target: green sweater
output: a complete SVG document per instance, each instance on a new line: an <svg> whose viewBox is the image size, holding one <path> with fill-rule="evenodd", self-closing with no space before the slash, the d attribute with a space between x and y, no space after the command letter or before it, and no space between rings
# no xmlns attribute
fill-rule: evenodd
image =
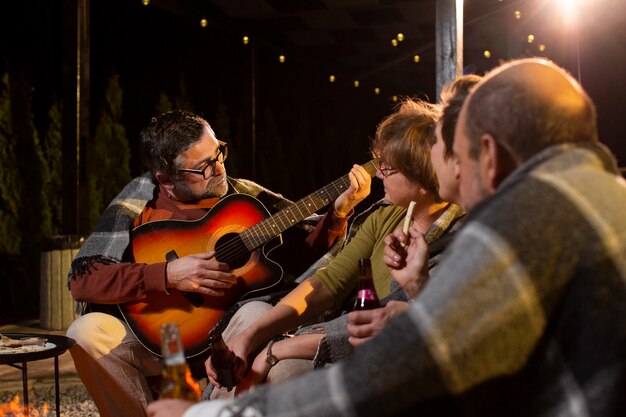
<svg viewBox="0 0 626 417"><path fill-rule="evenodd" d="M381 207L370 214L347 245L339 252L334 260L325 267L318 270L315 274L332 295L336 307L340 307L356 288L358 281L358 259L367 258L371 259L374 284L379 298L383 299L389 295L391 286L391 276L389 270L382 260L385 246L384 238L402 224L407 210L399 206L392 205ZM457 205L450 204L446 209L433 223L425 235L425 239L429 244L440 238L458 218L462 217L464 213Z"/></svg>

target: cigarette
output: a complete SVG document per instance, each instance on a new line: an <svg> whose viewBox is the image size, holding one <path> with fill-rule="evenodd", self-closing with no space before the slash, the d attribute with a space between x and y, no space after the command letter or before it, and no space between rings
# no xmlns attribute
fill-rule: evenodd
<svg viewBox="0 0 626 417"><path fill-rule="evenodd" d="M408 237L408 233L411 219L412 219L412 215L416 204L415 201L411 201L409 204L406 215L405 215L403 227L403 233ZM404 247L408 246L404 243L402 243L402 246Z"/></svg>

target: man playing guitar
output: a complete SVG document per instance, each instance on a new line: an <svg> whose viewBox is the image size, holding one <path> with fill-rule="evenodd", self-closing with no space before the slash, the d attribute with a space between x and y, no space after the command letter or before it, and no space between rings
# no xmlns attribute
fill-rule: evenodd
<svg viewBox="0 0 626 417"><path fill-rule="evenodd" d="M125 307L155 297L155 303L142 304L135 312L139 315L170 310L157 303L180 299L201 312L218 315L210 304L224 304L225 295L232 295L234 288L263 288L264 284L244 282L246 273L253 281L260 274L251 272L266 254L238 234L245 226L246 219L256 215L248 202L236 198L245 194L258 201L257 206L274 213L282 210L278 218L283 224L268 223L266 228L284 230L284 244L277 249L274 258L287 268L304 268L326 252L345 232L346 223L355 206L369 194L371 176L362 166L354 165L347 177L344 188L339 188L332 208L317 222L308 217L304 222L301 209L293 218L290 209L294 203L250 181L227 177L224 164L227 154L227 143L219 141L206 120L190 112L172 111L153 118L141 135L142 155L149 172L131 181L111 203L73 262L69 277L69 284L73 296L79 303L82 315L68 328L67 334L77 342L71 352L77 370L103 417L142 416L152 396L145 377L161 374L160 357L151 351L141 322L129 322ZM220 254L235 246L234 241L251 252L236 270L229 257ZM220 222L220 239L202 235L201 243L187 247L189 237L215 227ZM269 287L279 283L282 270L266 272ZM145 244L147 240L163 247L163 254L153 255L159 251ZM193 322L201 322L202 318L195 313ZM211 219L212 208L220 213ZM198 219L200 232L193 232ZM266 243L264 235L258 243Z"/></svg>

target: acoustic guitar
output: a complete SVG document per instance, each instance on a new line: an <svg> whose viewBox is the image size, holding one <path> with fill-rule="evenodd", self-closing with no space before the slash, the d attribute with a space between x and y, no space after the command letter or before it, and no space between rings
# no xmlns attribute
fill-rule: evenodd
<svg viewBox="0 0 626 417"><path fill-rule="evenodd" d="M216 297L170 289L169 294L161 293L151 294L137 302L119 304L118 307L124 319L142 345L154 354L160 356L160 328L163 323L174 322L178 323L186 357L190 358L203 354L209 347L208 334L230 307L243 298L260 293L278 285L282 279L283 271L279 265L267 257L266 243L279 236L284 231L332 202L351 185L347 174L271 216L262 203L253 197L243 194L232 194L222 199L204 216L197 221L174 220L164 220L149 222L135 228L131 234L133 255L136 262L149 264L173 260L187 255L216 250L216 260L229 264L232 273L237 276L236 284L226 290L224 296ZM362 166L372 177L378 166L378 160L372 160Z"/></svg>

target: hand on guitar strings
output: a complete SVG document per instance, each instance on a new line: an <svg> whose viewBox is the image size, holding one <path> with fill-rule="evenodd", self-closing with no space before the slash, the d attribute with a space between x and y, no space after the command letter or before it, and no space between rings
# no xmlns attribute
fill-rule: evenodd
<svg viewBox="0 0 626 417"><path fill-rule="evenodd" d="M225 294L224 290L232 287L238 278L231 272L228 264L215 260L215 251L188 255L167 263L166 270L166 288L174 288L180 291L201 293L210 296L221 296Z"/></svg>
<svg viewBox="0 0 626 417"><path fill-rule="evenodd" d="M348 176L351 185L340 195L336 198L334 205L334 210L338 217L347 217L355 206L370 194L371 184L371 177L363 167L357 164L354 164Z"/></svg>

